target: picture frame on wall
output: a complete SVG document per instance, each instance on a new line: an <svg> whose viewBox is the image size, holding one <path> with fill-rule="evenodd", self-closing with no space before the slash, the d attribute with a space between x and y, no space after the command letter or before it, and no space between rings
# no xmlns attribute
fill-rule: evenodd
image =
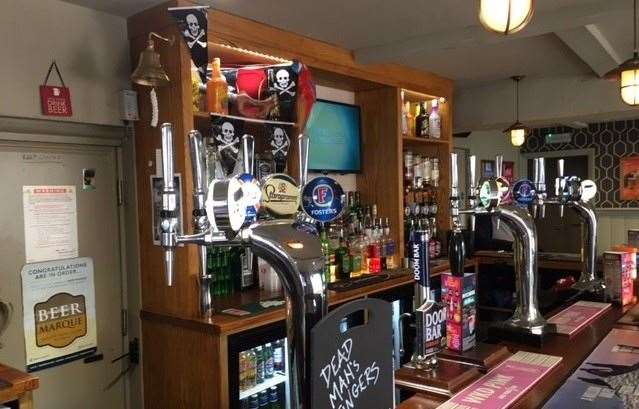
<svg viewBox="0 0 639 409"><path fill-rule="evenodd" d="M632 156L630 157L626 157L620 158L620 175L619 182L620 200L624 201L639 200L639 156Z"/></svg>
<svg viewBox="0 0 639 409"><path fill-rule="evenodd" d="M481 163L481 171L480 173L482 178L487 178L494 177L495 175L495 161L493 160L481 160L480 165Z"/></svg>
<svg viewBox="0 0 639 409"><path fill-rule="evenodd" d="M511 185L514 183L515 179L515 169L514 171L515 166L514 162L510 161L504 161L503 163L502 174L503 178L507 180Z"/></svg>

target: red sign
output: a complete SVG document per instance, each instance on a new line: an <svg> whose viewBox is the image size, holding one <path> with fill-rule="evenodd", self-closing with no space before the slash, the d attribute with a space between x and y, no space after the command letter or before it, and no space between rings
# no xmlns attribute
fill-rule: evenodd
<svg viewBox="0 0 639 409"><path fill-rule="evenodd" d="M43 85L39 86L40 94L42 114L49 116L60 116L67 117L72 116L72 111L70 91L65 85L55 61L54 60L49 68ZM62 86L51 86L47 85L49 77L53 68L55 68L57 74L60 79Z"/></svg>

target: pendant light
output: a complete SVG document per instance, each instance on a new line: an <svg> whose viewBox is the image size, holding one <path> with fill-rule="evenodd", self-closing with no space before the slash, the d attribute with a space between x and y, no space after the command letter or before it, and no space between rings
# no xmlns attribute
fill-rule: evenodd
<svg viewBox="0 0 639 409"><path fill-rule="evenodd" d="M516 117L515 123L514 123L503 132L510 137L511 143L514 147L519 147L523 145L528 134L528 128L519 121L519 82L525 77L521 76L514 76L510 78L514 81L515 89L515 99L514 101Z"/></svg>
<svg viewBox="0 0 639 409"><path fill-rule="evenodd" d="M607 74L607 77L619 79L620 83L620 94L623 101L630 106L639 106L639 51L637 45L637 0L634 0L634 18L633 22L634 44L633 57L622 64L611 72Z"/></svg>
<svg viewBox="0 0 639 409"><path fill-rule="evenodd" d="M479 0L479 18L481 23L487 30L506 35L517 32L524 28L530 21L534 12L534 0Z"/></svg>

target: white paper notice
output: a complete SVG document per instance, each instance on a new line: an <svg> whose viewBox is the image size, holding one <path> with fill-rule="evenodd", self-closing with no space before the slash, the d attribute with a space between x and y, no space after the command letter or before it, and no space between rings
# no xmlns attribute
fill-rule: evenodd
<svg viewBox="0 0 639 409"><path fill-rule="evenodd" d="M23 201L26 263L78 257L76 190L75 186L23 186Z"/></svg>

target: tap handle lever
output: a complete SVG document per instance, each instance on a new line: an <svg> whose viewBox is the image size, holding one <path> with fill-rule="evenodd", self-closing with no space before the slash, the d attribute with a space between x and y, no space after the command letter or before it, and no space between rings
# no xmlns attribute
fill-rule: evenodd
<svg viewBox="0 0 639 409"><path fill-rule="evenodd" d="M476 163L476 156L472 154L469 158L469 166L470 192L471 192L470 196L475 196L476 194L475 189L477 188L478 184L477 178Z"/></svg>
<svg viewBox="0 0 639 409"><path fill-rule="evenodd" d="M255 145L254 136L246 134L242 136L243 150L243 159L244 173L254 175L254 157Z"/></svg>
<svg viewBox="0 0 639 409"><path fill-rule="evenodd" d="M161 125L162 167L163 177L162 196L161 229L161 242L164 252L165 272L166 284L172 287L174 276L175 250L177 242L177 222L178 218L177 209L177 194L174 182L174 164L173 141L172 126L169 122Z"/></svg>
<svg viewBox="0 0 639 409"><path fill-rule="evenodd" d="M503 155L497 155L495 159L495 174L496 178L502 178L503 174Z"/></svg>
<svg viewBox="0 0 639 409"><path fill-rule="evenodd" d="M304 186L307 182L308 176L308 163L309 147L310 139L307 134L301 133L298 138L299 154L299 182L300 186Z"/></svg>
<svg viewBox="0 0 639 409"><path fill-rule="evenodd" d="M458 157L457 153L451 153L451 166L450 170L451 174L451 182L450 186L451 190L451 200L459 200L459 176L458 161Z"/></svg>
<svg viewBox="0 0 639 409"><path fill-rule="evenodd" d="M202 135L199 131L195 130L189 131L189 136L191 160L193 177L193 194L196 201L195 206L199 209L203 209L207 188L205 170L205 153Z"/></svg>

